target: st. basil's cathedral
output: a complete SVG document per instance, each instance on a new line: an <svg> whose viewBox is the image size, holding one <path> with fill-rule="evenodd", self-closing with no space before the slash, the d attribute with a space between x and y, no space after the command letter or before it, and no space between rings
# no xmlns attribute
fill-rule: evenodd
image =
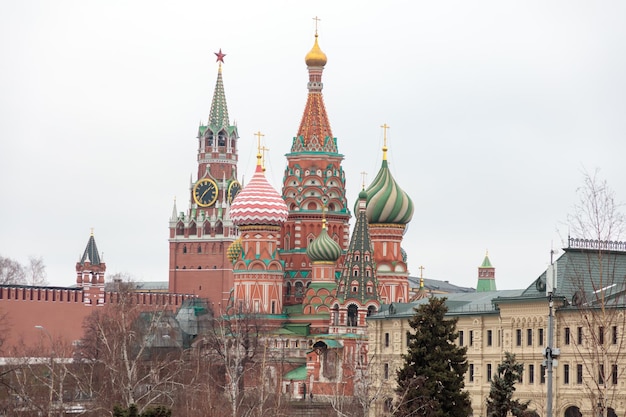
<svg viewBox="0 0 626 417"><path fill-rule="evenodd" d="M386 129L380 170L371 184L363 187L351 212L346 196L346 182L337 138L333 136L322 94L322 74L328 59L319 46L317 32L313 46L304 59L309 73L307 100L297 134L293 139L287 158L281 193L274 189L264 175L259 132L256 169L250 181L242 187L237 178L237 154L238 130L229 120L222 71L225 56L221 50L217 53L218 73L208 122L198 128L198 175L190 185L190 207L187 212L178 212L175 204L169 224L170 235L169 292L192 294L207 299L215 314L254 313L275 326L273 347L289 348L293 359L291 369L282 376L283 391L292 390L293 394L330 394L339 379L347 381L343 394L351 395L359 381L355 376L359 366L366 366L367 350L367 316L377 312L382 304L409 302L409 287L406 255L401 246L404 232L413 215L413 202L391 176L387 161ZM350 219L353 213L355 220L354 230L350 236Z"/></svg>

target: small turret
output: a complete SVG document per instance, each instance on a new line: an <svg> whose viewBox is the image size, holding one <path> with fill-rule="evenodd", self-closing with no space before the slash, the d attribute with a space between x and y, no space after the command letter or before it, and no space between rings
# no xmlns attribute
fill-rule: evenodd
<svg viewBox="0 0 626 417"><path fill-rule="evenodd" d="M477 292L492 291L496 291L495 273L495 269L492 265L488 256L488 252L487 251L482 264L478 268L478 275Z"/></svg>

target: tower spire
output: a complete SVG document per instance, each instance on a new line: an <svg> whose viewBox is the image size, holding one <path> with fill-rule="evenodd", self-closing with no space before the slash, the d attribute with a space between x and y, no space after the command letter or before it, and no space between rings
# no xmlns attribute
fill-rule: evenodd
<svg viewBox="0 0 626 417"><path fill-rule="evenodd" d="M292 147L292 152L328 152L337 153L336 139L333 136L323 100L322 91L323 87L322 78L323 69L327 62L326 54L320 48L318 42L317 23L320 19L316 17L316 28L314 44L312 48L306 55L305 60L309 74L309 81L307 85L308 93L307 101L302 119L299 127L297 136L294 140Z"/></svg>
<svg viewBox="0 0 626 417"><path fill-rule="evenodd" d="M218 74L215 88L208 122L209 128L216 133L222 129L226 129L230 126L227 106L224 89L222 74L222 65L224 62L225 55L220 48L219 52L214 53L217 57L216 63L217 61L219 63L218 70Z"/></svg>
<svg viewBox="0 0 626 417"><path fill-rule="evenodd" d="M476 291L478 292L487 291L496 291L495 273L495 269L492 265L489 258L488 252L487 250L484 259L482 263L478 268L478 279Z"/></svg>

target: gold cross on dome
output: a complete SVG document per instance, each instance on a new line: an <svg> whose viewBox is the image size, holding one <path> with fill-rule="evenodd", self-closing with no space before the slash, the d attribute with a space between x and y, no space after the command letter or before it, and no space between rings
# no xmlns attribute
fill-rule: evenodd
<svg viewBox="0 0 626 417"><path fill-rule="evenodd" d="M390 127L386 123L382 125L381 128L383 128L383 136L384 142L382 150L383 150L383 160L387 160L387 149L388 151L387 142L387 131Z"/></svg>
<svg viewBox="0 0 626 417"><path fill-rule="evenodd" d="M367 172L363 171L359 174L361 174L362 180L362 188L364 191L365 187L365 183L367 175Z"/></svg>
<svg viewBox="0 0 626 417"><path fill-rule="evenodd" d="M256 136L257 136L257 165L260 165L262 156L261 155L261 143L260 145L261 137L265 136L259 131L253 134Z"/></svg>
<svg viewBox="0 0 626 417"><path fill-rule="evenodd" d="M381 125L381 128L383 128L384 138L384 145L386 148L387 144L387 130L391 127L386 124Z"/></svg>
<svg viewBox="0 0 626 417"><path fill-rule="evenodd" d="M263 145L262 147L261 145L262 159L262 168L264 172L265 170L265 152L270 150L270 149L266 147Z"/></svg>
<svg viewBox="0 0 626 417"><path fill-rule="evenodd" d="M421 265L418 269L420 270L420 278L423 278L423 270L426 268L422 266Z"/></svg>
<svg viewBox="0 0 626 417"><path fill-rule="evenodd" d="M322 20L316 16L316 17L313 18L314 22L315 20L315 34L317 37L318 31L318 22Z"/></svg>

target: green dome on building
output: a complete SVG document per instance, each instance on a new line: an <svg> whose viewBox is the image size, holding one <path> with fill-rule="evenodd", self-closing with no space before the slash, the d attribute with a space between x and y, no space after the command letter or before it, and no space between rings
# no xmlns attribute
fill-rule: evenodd
<svg viewBox="0 0 626 417"><path fill-rule="evenodd" d="M342 251L338 243L329 236L326 227L326 221L324 218L321 234L309 244L306 250L308 256L312 262L336 262L341 255Z"/></svg>
<svg viewBox="0 0 626 417"><path fill-rule="evenodd" d="M369 224L399 224L404 225L410 222L412 218L414 210L413 202L410 198L400 187L396 182L389 170L386 158L382 160L382 166L373 182L367 189L367 216Z"/></svg>

